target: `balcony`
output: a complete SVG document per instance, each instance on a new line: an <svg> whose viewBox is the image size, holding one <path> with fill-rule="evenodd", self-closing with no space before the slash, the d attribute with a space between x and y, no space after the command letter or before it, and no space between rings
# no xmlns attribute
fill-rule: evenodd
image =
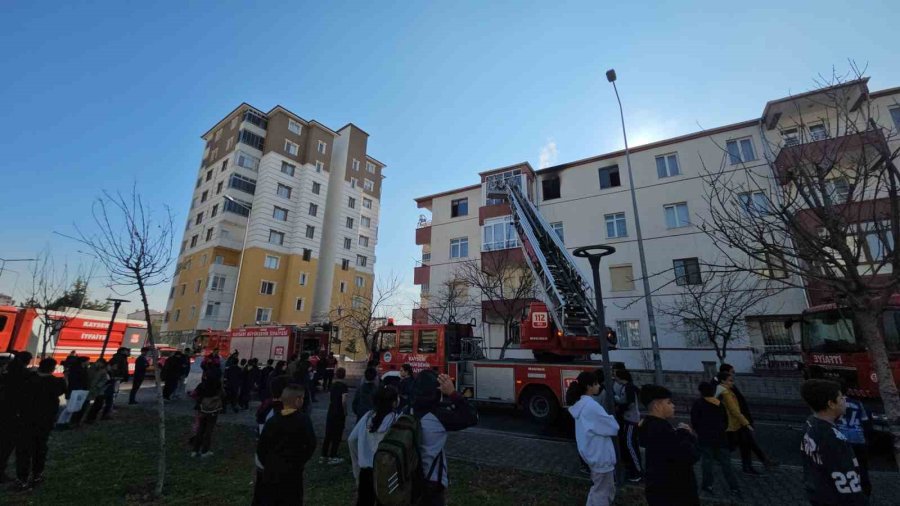
<svg viewBox="0 0 900 506"><path fill-rule="evenodd" d="M427 245L431 243L431 221L426 221L422 222L419 222L415 234L415 245Z"/></svg>
<svg viewBox="0 0 900 506"><path fill-rule="evenodd" d="M866 159L873 160L877 158L878 153L887 149L887 144L883 133L879 130L870 130L862 132L850 134L832 138L819 136L812 136L809 142L802 143L796 138L789 138L776 157L775 162L776 175L782 185L787 183L790 179L790 173L792 169L808 165L840 165L844 163L855 164L855 154L864 148L871 152L867 154Z"/></svg>
<svg viewBox="0 0 900 506"><path fill-rule="evenodd" d="M430 279L430 266L426 265L422 265L414 268L414 284L419 285L428 284Z"/></svg>
<svg viewBox="0 0 900 506"><path fill-rule="evenodd" d="M488 204L479 208L479 225L484 225L485 221L493 218L511 215L511 210L508 202L503 201L499 203Z"/></svg>

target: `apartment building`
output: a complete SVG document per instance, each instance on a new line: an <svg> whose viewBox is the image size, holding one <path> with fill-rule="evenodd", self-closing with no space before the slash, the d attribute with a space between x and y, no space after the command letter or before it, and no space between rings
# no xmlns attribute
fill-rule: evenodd
<svg viewBox="0 0 900 506"><path fill-rule="evenodd" d="M298 324L326 320L339 306L350 303L355 297L366 301L372 291L384 164L367 154L368 133L351 123L335 131L316 121L303 118L279 105L266 113L243 102L202 136L205 146L193 194L164 319L163 330L188 332L198 329L221 329L258 323Z"/></svg>
<svg viewBox="0 0 900 506"><path fill-rule="evenodd" d="M648 317L643 298L642 276L624 151L617 151L538 170L526 162L480 172L480 183L414 199L419 207L431 213L421 217L416 230L416 244L422 246L422 257L414 271L414 282L421 287L421 301L412 318L418 322L434 320L434 314L447 314L440 305L448 302L437 293L449 282L458 278L460 262L483 261L499 251L520 249L507 203L486 189L500 180L521 186L570 251L582 246L606 244L616 247L616 252L602 260L600 282L604 296L607 324L617 330L620 348L611 352L611 359L638 369L652 368ZM735 177L748 177L752 173L770 173L782 147L793 145L791 125L801 124L817 133L813 141L824 138L814 105L803 110L803 121L788 113L788 98L765 103L762 117L631 148L631 160L649 282L655 306L671 305L687 285L702 282L702 265L716 263L721 253L698 225L710 216L703 167L718 167ZM808 291L790 287L746 312L747 338L730 344L727 360L744 373L766 365L761 360L771 348L790 347L799 341L797 325L787 329L783 322L809 306ZM664 370L697 371L717 361L714 348L682 319L654 311ZM489 313L482 294L468 293L465 302L471 309L482 335L487 356L497 359L505 331ZM875 92L862 89L862 100L870 100L881 110L887 129L900 129L900 88ZM777 176L758 179L768 185L756 189L774 196L781 191ZM530 351L510 349L506 357L530 358ZM590 269L585 259L575 260L590 283ZM778 265L760 266L774 273ZM815 103L815 97L808 97L807 104Z"/></svg>

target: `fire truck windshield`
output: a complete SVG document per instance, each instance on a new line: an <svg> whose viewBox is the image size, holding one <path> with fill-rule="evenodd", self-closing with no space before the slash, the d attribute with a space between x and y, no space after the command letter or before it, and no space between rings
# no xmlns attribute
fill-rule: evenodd
<svg viewBox="0 0 900 506"><path fill-rule="evenodd" d="M850 353L864 351L864 349L856 340L851 313L846 310L837 309L803 315L802 332L802 345L803 351L810 352L840 353Z"/></svg>

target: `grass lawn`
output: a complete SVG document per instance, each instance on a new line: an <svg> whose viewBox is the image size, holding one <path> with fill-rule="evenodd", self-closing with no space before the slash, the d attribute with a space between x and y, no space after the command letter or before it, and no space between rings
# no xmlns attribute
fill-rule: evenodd
<svg viewBox="0 0 900 506"><path fill-rule="evenodd" d="M164 497L156 502L149 500L155 477L157 433L155 412L135 409L120 409L115 420L102 422L73 431L54 432L51 437L45 483L30 493L16 493L0 489L0 503L16 505L37 504L91 505L124 504L249 504L252 496L253 455L255 448L255 436L249 427L219 423L213 438L213 457L206 459L191 458L186 443L192 419L181 415L167 418L169 443L168 472ZM499 468L480 466L454 460L450 464L451 485L447 503L457 505L575 505L585 503L589 482ZM352 505L355 486L349 463L332 466L317 464L317 457L307 465L305 476L306 503L313 505ZM639 489L621 492L617 504L642 504ZM345 443L342 447L342 456L348 458ZM13 475L12 463L6 473Z"/></svg>

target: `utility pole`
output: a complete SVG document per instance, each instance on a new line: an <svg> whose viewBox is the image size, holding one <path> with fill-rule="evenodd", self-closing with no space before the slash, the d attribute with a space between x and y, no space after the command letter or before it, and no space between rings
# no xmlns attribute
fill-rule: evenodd
<svg viewBox="0 0 900 506"><path fill-rule="evenodd" d="M114 306L113 312L110 321L103 343L101 351L100 358L103 359L105 354L106 349L110 338L113 325L118 311L120 307L123 303L129 303L130 301L124 299L110 298L106 298L107 301L113 302Z"/></svg>

